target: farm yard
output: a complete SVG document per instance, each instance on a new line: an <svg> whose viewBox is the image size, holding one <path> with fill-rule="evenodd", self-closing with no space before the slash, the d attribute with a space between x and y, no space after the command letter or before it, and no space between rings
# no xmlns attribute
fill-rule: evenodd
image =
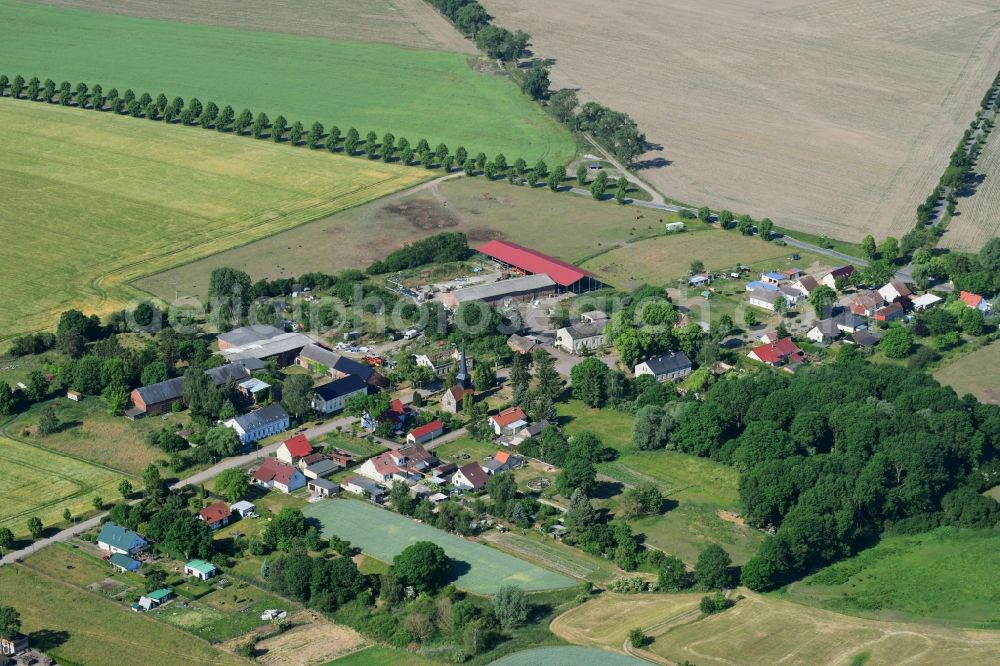
<svg viewBox="0 0 1000 666"><path fill-rule="evenodd" d="M1000 530L959 530L955 528L941 528L924 534L890 537L849 559L834 564L789 587L788 599L843 613L886 620L931 621L985 629L1000 629L1000 615L996 610L995 600L1000 592L1000 582L991 576L982 576L980 572L1000 568Z"/></svg>
<svg viewBox="0 0 1000 666"><path fill-rule="evenodd" d="M128 654L130 662L171 666L185 666L191 664L242 664L243 660L214 648L205 642L170 626L129 610L124 606L109 602L99 596L25 566L9 565L0 568L0 586L6 599L32 601L17 604L23 623L22 631L30 637L32 646L44 650L62 663L95 664L113 663L123 654Z"/></svg>
<svg viewBox="0 0 1000 666"><path fill-rule="evenodd" d="M503 151L510 161L520 156L532 162L543 157L553 163L568 161L576 151L572 136L503 77L479 73L469 66L466 54L398 48L385 44L333 40L137 18L1 0L0 19L10 34L0 47L0 59L6 72L70 80L142 92L202 100L268 114L272 119L281 113L291 122L335 124L345 133L352 125L364 136L368 130L408 138L412 144L425 137L433 147L442 141L453 150L463 144L474 154L482 151L491 156Z"/></svg>
<svg viewBox="0 0 1000 666"><path fill-rule="evenodd" d="M793 262L788 258L794 250L764 241L759 238L724 232L716 229L701 229L696 231L662 236L642 240L610 250L583 263L582 267L594 272L610 283L622 288L634 288L642 284L666 284L688 275L691 260L700 259L708 270L732 269L740 263L753 265L767 262L772 268L808 265L814 256L799 251L800 260Z"/></svg>
<svg viewBox="0 0 1000 666"><path fill-rule="evenodd" d="M517 559L502 552L420 523L362 501L344 500L333 500L309 505L302 510L306 516L318 519L322 523L324 536L334 534L351 542L373 557L389 562L408 545L421 540L431 541L442 547L457 563L453 568L454 582L458 587L480 594L490 594L506 583L515 584L527 591L549 590L574 586L574 580ZM373 525L379 525L377 532L372 529Z"/></svg>
<svg viewBox="0 0 1000 666"><path fill-rule="evenodd" d="M957 630L931 624L892 623L864 620L743 591L747 598L738 601L733 608L697 621L673 627L656 637L649 649L657 655L673 660L689 660L702 666L733 664L732 657L739 654L740 663L767 664L778 663L799 665L826 664L833 666L849 666L853 664L893 664L904 663L926 666L944 663L965 666L993 663L1000 659L1000 636L991 632Z"/></svg>
<svg viewBox="0 0 1000 666"><path fill-rule="evenodd" d="M137 286L162 298L173 298L175 294L204 294L211 271L218 266L232 266L249 272L253 277L281 278L313 270L328 271L332 268L363 268L406 243L445 231L465 232L472 247L494 238L504 238L533 247L572 263L641 237L665 233L662 222L678 220L674 214L605 202L597 202L587 197L552 193L546 188L527 189L502 182L487 183L483 178L454 177L446 180L434 181L272 236L138 281ZM734 233L724 239L737 244L751 240L738 240ZM679 275L688 269L689 257L677 269ZM567 233L564 221L571 221L573 233ZM683 233L670 238L682 242ZM758 240L755 244L778 249ZM294 251L294 263L288 256ZM701 223L691 222L692 229Z"/></svg>
<svg viewBox="0 0 1000 666"><path fill-rule="evenodd" d="M934 372L934 376L940 383L950 385L960 396L971 393L984 403L1000 404L1000 381L997 370L1000 365L1000 344L994 342L955 359Z"/></svg>
<svg viewBox="0 0 1000 666"><path fill-rule="evenodd" d="M772 218L780 226L856 241L867 233L899 236L914 226L916 208L934 188L955 145L1000 66L1000 39L994 3L989 0L914 0L805 2L798 0L692 4L683 0L607 2L584 0L566 12L563 3L487 0L483 3L501 25L521 28L532 34L532 49L541 58L554 58L552 88L579 88L582 102L594 99L630 114L658 149L642 156L640 175L673 199ZM707 36L720 36L716 44L706 42Z"/></svg>
<svg viewBox="0 0 1000 666"><path fill-rule="evenodd" d="M289 148L273 144L98 113L2 99L0 103L0 138L6 147L0 193L17 216L4 216L0 224L8 248L0 276L6 288L0 299L0 339L51 326L60 311L73 307L102 314L118 309L139 293L126 286L133 279L264 237L421 181L427 175L419 170Z"/></svg>
<svg viewBox="0 0 1000 666"><path fill-rule="evenodd" d="M435 12L422 0L367 0L362 3L350 0L215 0L209 4L198 0L172 0L166 3L155 0L131 0L125 3L108 0L29 0L33 3L159 20L217 26L246 30L284 33L294 35L391 44L406 48L439 50L474 54L475 49L472 43L461 36L445 19Z"/></svg>
<svg viewBox="0 0 1000 666"><path fill-rule="evenodd" d="M959 197L957 207L957 213L951 217L941 243L943 247L961 251L978 252L989 239L1000 236L1000 139L993 131L988 138L977 161L974 173L983 175L983 180L976 187L975 193L970 197Z"/></svg>
<svg viewBox="0 0 1000 666"><path fill-rule="evenodd" d="M68 508L74 516L93 511L93 498L99 496L108 501L118 496L117 486L122 476L112 471L77 459L59 455L0 435L0 453L4 462L0 469L0 527L8 527L15 535L28 536L27 522L30 517L38 517L47 528L63 522L63 511Z"/></svg>

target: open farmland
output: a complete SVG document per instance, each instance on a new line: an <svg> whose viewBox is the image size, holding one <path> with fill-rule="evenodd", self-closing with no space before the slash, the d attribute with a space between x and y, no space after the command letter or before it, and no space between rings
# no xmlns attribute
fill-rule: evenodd
<svg viewBox="0 0 1000 666"><path fill-rule="evenodd" d="M453 574L454 582L458 587L480 594L491 594L504 584L515 584L527 591L538 591L570 587L575 583L571 579L517 559L502 552L420 523L400 515L365 502L345 499L328 501L310 505L302 509L306 516L316 518L323 524L322 533L326 536L334 534L360 547L364 552L384 561L389 562L410 544L424 540L440 545L455 562ZM380 529L373 531L371 525L378 525Z"/></svg>
<svg viewBox="0 0 1000 666"><path fill-rule="evenodd" d="M974 252L978 252L989 239L1000 236L1000 137L995 130L989 136L978 159L974 172L983 176L982 182L977 185L975 193L970 197L958 198L957 213L949 220L946 232L942 238L941 245L951 249Z"/></svg>
<svg viewBox="0 0 1000 666"><path fill-rule="evenodd" d="M88 664L106 664L118 662L123 654L128 654L128 663L170 666L191 666L203 664L242 664L242 659L214 649L207 643L179 630L75 587L19 565L0 567L0 587L4 592L4 599L14 601L23 621L22 631L29 636L32 646L43 650L63 663ZM31 603L16 603L30 598Z"/></svg>
<svg viewBox="0 0 1000 666"><path fill-rule="evenodd" d="M553 87L580 88L583 101L593 99L630 114L660 149L643 156L649 167L639 173L665 194L684 201L770 217L781 226L854 241L867 233L899 235L914 226L916 208L935 186L953 150L1000 65L1000 20L994 0L750 0L742 2L623 1L581 0L572 4L529 0L483 0L500 24L528 31L537 55L554 58Z"/></svg>
<svg viewBox="0 0 1000 666"><path fill-rule="evenodd" d="M922 535L886 537L875 546L849 559L830 565L816 574L791 586L788 593L791 599L831 610L886 620L931 620L972 627L994 629L1000 628L1000 615L995 602L1000 594L1000 581L994 576L984 576L983 572L1000 569L1000 530L940 528Z"/></svg>
<svg viewBox="0 0 1000 666"><path fill-rule="evenodd" d="M645 662L635 658L591 648L575 646L556 646L531 649L514 653L493 662L496 666L534 666L538 664L545 664L549 666L642 666Z"/></svg>
<svg viewBox="0 0 1000 666"><path fill-rule="evenodd" d="M403 47L474 53L475 47L423 0L281 0L214 0L210 3L199 0L130 0L126 2L110 0L29 0L33 3L161 20L220 26L239 29L392 44Z"/></svg>
<svg viewBox="0 0 1000 666"><path fill-rule="evenodd" d="M950 385L960 396L971 393L984 403L1000 404L1000 379L996 370L1000 365L1000 343L994 342L975 351L958 357L934 372L934 376L940 383Z"/></svg>
<svg viewBox="0 0 1000 666"><path fill-rule="evenodd" d="M505 153L509 161L521 156L530 161L543 157L553 163L569 161L576 149L572 136L505 78L473 70L464 54L406 49L383 44L341 41L136 18L0 0L0 23L7 27L7 36L0 45L0 59L6 72L93 84L145 92L198 99L269 114L272 119L281 113L291 122L337 124L344 133L353 125L363 136L370 130L408 138L413 145L421 138L455 148L463 144L473 153Z"/></svg>
<svg viewBox="0 0 1000 666"><path fill-rule="evenodd" d="M61 107L2 99L0 103L0 139L5 147L5 158L0 168L0 196L5 201L0 226L5 243L5 259L0 269L0 340L21 332L49 327L61 311L74 306L88 312L104 313L120 308L138 292L126 286L131 280L282 231L294 226L373 199L426 178L423 171L218 134Z"/></svg>
<svg viewBox="0 0 1000 666"><path fill-rule="evenodd" d="M1000 634L982 631L962 631L929 624L890 623L856 618L742 591L747 596L730 609L694 622L673 627L656 637L649 651L672 660L689 660L701 666L730 665L735 663L766 664L849 666L853 664L910 664L914 666L935 666L940 664L971 666L997 662L1000 658ZM738 663L732 660L738 654Z"/></svg>
<svg viewBox="0 0 1000 666"><path fill-rule="evenodd" d="M693 610L696 615L700 596L694 593L629 595L606 592L600 596L570 610L555 619L550 627L553 633L571 643L619 651L632 628L650 629L678 618L686 619ZM614 622L609 622L608 618L614 618Z"/></svg>
<svg viewBox="0 0 1000 666"><path fill-rule="evenodd" d="M312 270L328 271L346 268L362 268L409 242L444 231L466 232L472 246L494 238L504 238L529 246L573 263L641 236L663 233L662 221L678 219L671 214L561 193L552 193L546 188L531 189L477 178L455 177L421 185L413 191L398 193L276 235L139 281L136 285L161 297L173 298L176 289L181 295L205 293L212 268L228 265L248 271L254 277L276 278L294 276ZM686 272L690 258L677 268Z"/></svg>
<svg viewBox="0 0 1000 666"><path fill-rule="evenodd" d="M107 469L79 460L59 455L0 436L0 455L4 461L0 468L0 527L8 527L17 535L27 536L27 520L36 516L47 526L62 522L63 511L68 508L75 516L93 510L92 501L96 495L108 500L117 497L117 485L121 476Z"/></svg>

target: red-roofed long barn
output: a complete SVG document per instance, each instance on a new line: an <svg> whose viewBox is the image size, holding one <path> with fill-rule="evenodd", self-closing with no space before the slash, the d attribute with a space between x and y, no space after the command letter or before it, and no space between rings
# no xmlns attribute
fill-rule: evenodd
<svg viewBox="0 0 1000 666"><path fill-rule="evenodd" d="M590 272L558 259L509 241L501 240L491 240L477 248L478 252L490 257L503 268L527 275L542 274L547 275L557 286L557 290L580 293L598 288L600 283L596 276Z"/></svg>

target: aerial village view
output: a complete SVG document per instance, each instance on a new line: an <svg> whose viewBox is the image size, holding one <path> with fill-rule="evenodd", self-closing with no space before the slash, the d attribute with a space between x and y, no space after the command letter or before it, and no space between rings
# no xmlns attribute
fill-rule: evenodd
<svg viewBox="0 0 1000 666"><path fill-rule="evenodd" d="M1000 663L1000 141L1000 8L994 0L616 0L0 0L0 666L437 666L448 664L515 666L983 666Z"/></svg>

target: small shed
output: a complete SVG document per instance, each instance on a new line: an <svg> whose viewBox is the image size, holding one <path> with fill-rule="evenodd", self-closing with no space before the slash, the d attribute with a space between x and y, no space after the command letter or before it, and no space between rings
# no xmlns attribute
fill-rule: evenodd
<svg viewBox="0 0 1000 666"><path fill-rule="evenodd" d="M80 401L83 399L83 395L78 391L71 389L67 391L66 397L70 400L76 401Z"/></svg>
<svg viewBox="0 0 1000 666"><path fill-rule="evenodd" d="M109 564L114 568L124 573L137 571L142 566L140 562L128 556L121 553L113 553L109 559Z"/></svg>
<svg viewBox="0 0 1000 666"><path fill-rule="evenodd" d="M665 224L666 232L670 233L682 231L684 230L686 226L684 222L670 222Z"/></svg>
<svg viewBox="0 0 1000 666"><path fill-rule="evenodd" d="M173 591L169 588L161 588L141 596L137 605L144 610L148 611L159 606L163 603L174 597Z"/></svg>
<svg viewBox="0 0 1000 666"><path fill-rule="evenodd" d="M256 515L256 508L254 504L246 500L242 500L233 504L230 508L232 512L237 514L242 518Z"/></svg>
<svg viewBox="0 0 1000 666"><path fill-rule="evenodd" d="M186 563L184 567L184 575L198 578L202 580L207 580L214 577L218 574L218 569L212 564L203 560L197 559Z"/></svg>
<svg viewBox="0 0 1000 666"><path fill-rule="evenodd" d="M309 481L307 485L308 490L318 497L327 497L340 493L340 487L335 483L323 478L317 478Z"/></svg>

